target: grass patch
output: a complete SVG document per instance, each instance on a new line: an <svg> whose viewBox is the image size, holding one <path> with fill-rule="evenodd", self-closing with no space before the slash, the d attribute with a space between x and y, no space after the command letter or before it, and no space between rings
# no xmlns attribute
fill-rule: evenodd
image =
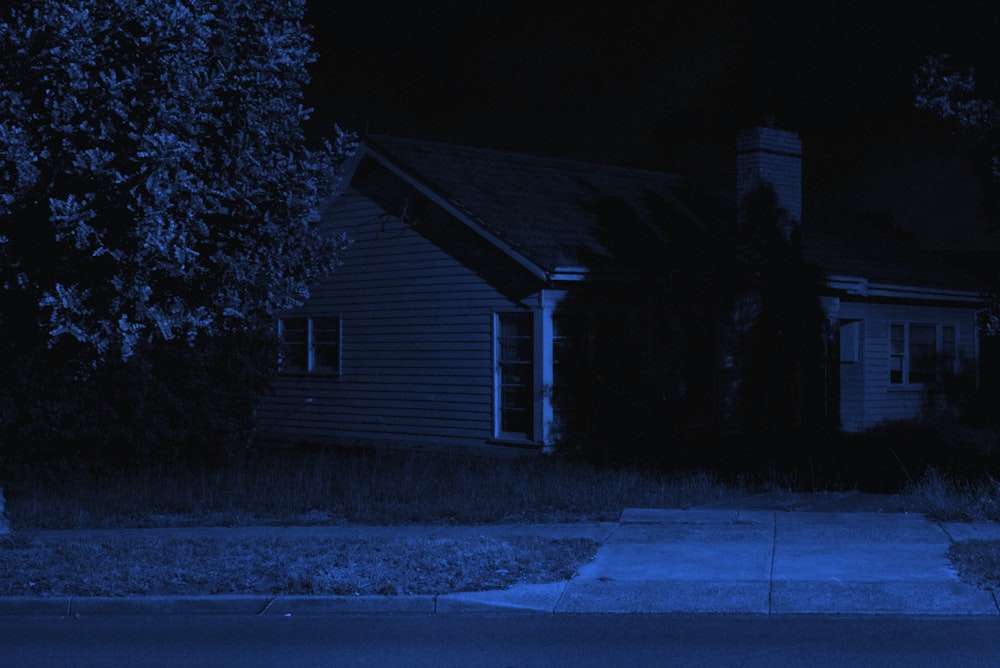
<svg viewBox="0 0 1000 668"><path fill-rule="evenodd" d="M54 471L23 470L3 482L12 529L43 528L106 528L189 525L243 525L277 523L314 524L351 523L382 524L431 523L480 524L522 522L614 521L625 507L656 507L683 508L740 496L746 491L707 473L664 474L633 468L610 469L551 457L536 456L512 460L411 453L375 452L309 452L265 450L234 464L218 469L176 469L157 467L129 471L81 467Z"/></svg>
<svg viewBox="0 0 1000 668"><path fill-rule="evenodd" d="M306 539L276 538L257 540L104 537L88 540L18 538L0 543L0 596L98 596L258 594L279 595L397 595L435 594L505 588L520 583L545 583L569 578L581 565L593 557L597 544L587 539L546 539L513 535L505 538L483 537L452 539Z"/></svg>
<svg viewBox="0 0 1000 668"><path fill-rule="evenodd" d="M1000 541L994 540L967 540L953 543L949 549L948 557L964 581L991 589L1000 589Z"/></svg>
<svg viewBox="0 0 1000 668"><path fill-rule="evenodd" d="M934 469L930 469L924 476L914 483L908 485L901 496L902 510L924 514L932 519L940 521L970 521L979 520L1000 521L1000 483L990 476L985 476L978 481L968 482L945 475Z"/></svg>

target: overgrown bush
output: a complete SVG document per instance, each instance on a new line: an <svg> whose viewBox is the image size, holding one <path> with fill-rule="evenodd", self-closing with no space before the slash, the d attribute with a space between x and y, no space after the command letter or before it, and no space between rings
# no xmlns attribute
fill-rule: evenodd
<svg viewBox="0 0 1000 668"><path fill-rule="evenodd" d="M765 187L751 194L745 204L746 219L737 225L732 209L700 200L681 211L676 202L650 199L645 216L623 201L603 200L593 204L603 244L610 254L592 258L587 267L600 281L581 282L562 301L555 317L573 325L565 328L557 355L555 410L569 414L564 435L569 446L591 460L682 468L703 467L733 472L736 466L782 468L798 463L810 448L821 452L833 430L825 402L826 320L818 298L824 281L821 271L803 260L795 238L788 238L783 230L794 227L778 207L773 189ZM697 211L701 220L692 221L691 210Z"/></svg>
<svg viewBox="0 0 1000 668"><path fill-rule="evenodd" d="M191 347L181 344L159 344L142 356L72 372L72 365L53 351L35 358L22 358L0 386L0 404L4 413L0 433L0 458L5 465L46 462L60 467L89 463L127 465L161 462L218 462L238 452L252 434L254 404L269 382L277 357L277 339L269 330L204 340L200 346Z"/></svg>

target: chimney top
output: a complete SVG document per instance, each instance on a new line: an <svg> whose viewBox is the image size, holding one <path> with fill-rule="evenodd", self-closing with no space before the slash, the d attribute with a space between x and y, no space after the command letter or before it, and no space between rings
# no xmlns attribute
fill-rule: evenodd
<svg viewBox="0 0 1000 668"><path fill-rule="evenodd" d="M774 190L778 206L786 212L789 227L799 225L802 219L802 141L796 133L771 127L750 128L740 131L737 141L737 207L742 210L744 200L749 193L765 184L769 184ZM768 123L773 123L773 117L768 117Z"/></svg>

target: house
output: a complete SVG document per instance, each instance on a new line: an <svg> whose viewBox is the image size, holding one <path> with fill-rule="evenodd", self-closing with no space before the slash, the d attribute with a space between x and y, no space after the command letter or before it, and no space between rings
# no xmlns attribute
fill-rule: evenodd
<svg viewBox="0 0 1000 668"><path fill-rule="evenodd" d="M976 374L980 355L977 314L984 306L983 296L972 273L948 257L921 247L912 237L896 227L890 218L859 211L817 211L803 217L801 184L802 144L796 134L773 128L758 128L741 133L738 148L738 191L747 192L755 182L766 181L773 184L779 201L793 220L800 221L804 259L823 268L827 282L820 301L830 322L834 348L829 371L841 430L856 433L880 424L918 417L927 406L928 393L942 372Z"/></svg>
<svg viewBox="0 0 1000 668"><path fill-rule="evenodd" d="M555 309L568 290L588 278L588 264L608 253L600 236L603 205L611 201L644 210L650 197L673 204L680 180L671 175L386 137L369 137L345 169L345 190L318 213L321 225L332 233L345 232L352 242L336 275L314 287L305 306L282 314L278 325L287 348L278 381L256 412L261 431L274 436L354 444L388 443L408 447L465 448L485 446L548 448L554 443L557 418L553 398L560 335L555 330Z"/></svg>
<svg viewBox="0 0 1000 668"><path fill-rule="evenodd" d="M570 394L566 360L582 346L589 361L602 360L588 382L601 385L628 358L662 390L663 405L718 395L725 382L717 350L698 341L664 350L647 331L686 331L678 340L709 339L723 315L672 267L705 250L686 247L683 230L701 230L718 218L735 218L732 203L690 190L676 175L374 135L366 139L345 169L345 190L317 213L324 229L352 239L339 272L316 286L304 306L281 314L278 326L286 347L278 380L257 411L260 430L272 436L309 441L454 449L551 448L579 406L561 399ZM851 221L869 234L859 234L834 216L801 225L804 253L829 274L822 299L837 355L828 365L835 396L830 401L846 431L918 414L931 376L929 357L974 365L978 352L975 319L980 295L962 274L930 260L907 241L862 221ZM796 135L771 127L740 134L737 163L739 197L762 183L770 183L793 228L802 220L801 143ZM602 286L604 299L578 312L565 307L592 286ZM694 314L681 326L669 308L682 300ZM643 279L666 276L662 289L644 291ZM673 249L671 258L657 256L662 248ZM652 219L667 221L666 227L645 224ZM692 335L690 322L705 324Z"/></svg>

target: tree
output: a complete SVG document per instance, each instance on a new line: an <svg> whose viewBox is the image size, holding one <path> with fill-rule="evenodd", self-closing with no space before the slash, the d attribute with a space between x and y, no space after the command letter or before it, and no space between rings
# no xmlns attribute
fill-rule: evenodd
<svg viewBox="0 0 1000 668"><path fill-rule="evenodd" d="M800 463L806 457L815 456L822 447L822 438L832 432L825 395L827 320L820 301L825 281L823 270L803 259L795 224L779 206L773 188L766 186L750 192L744 200L745 221L737 228L736 283L742 288L737 296L734 321L738 322L736 347L738 423L746 452L756 459L764 456L771 464L786 465Z"/></svg>
<svg viewBox="0 0 1000 668"><path fill-rule="evenodd" d="M968 147L971 156L978 169L984 192L984 208L1000 227L1000 127L996 104L980 96L974 71L971 67L963 72L953 66L948 55L927 57L915 77L916 96L915 107L927 110L952 124ZM1000 276L994 276L990 290L989 308L981 314L980 323L983 332L992 337L1000 336Z"/></svg>
<svg viewBox="0 0 1000 668"><path fill-rule="evenodd" d="M310 217L321 200L334 192L336 163L351 151L354 139L337 128L334 141L308 147L302 128L310 113L302 104L308 64L315 59L303 20L306 0L14 0L0 17L0 320L4 333L0 351L0 424L24 442L41 435L59 442L75 436L107 441L115 431L123 448L198 433L191 415L247 408L247 395L261 388L270 340L266 323L276 310L300 304L308 295L308 285L334 269L346 240L322 235ZM221 377L210 377L227 358L248 367ZM240 396L238 402L219 401L228 391Z"/></svg>
<svg viewBox="0 0 1000 668"><path fill-rule="evenodd" d="M335 160L347 150L349 139L341 135L335 145L312 150L305 146L302 125L309 112L301 106L308 65L313 59L309 37L302 25L305 0L23 0L14 3L0 29L0 225L2 262L0 289L19 310L3 309L5 330L22 323L29 341L41 325L49 344L72 339L91 363L128 357L149 343L247 330L272 311L302 302L310 282L335 267L342 240L322 236L308 220L318 201L332 191Z"/></svg>

